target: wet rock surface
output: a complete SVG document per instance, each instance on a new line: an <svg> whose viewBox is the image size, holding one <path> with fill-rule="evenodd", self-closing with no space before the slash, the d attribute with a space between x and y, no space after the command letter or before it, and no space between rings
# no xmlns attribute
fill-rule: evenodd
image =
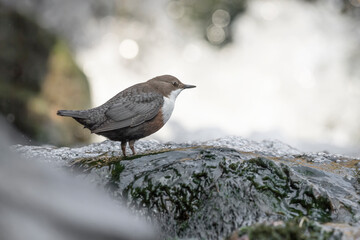
<svg viewBox="0 0 360 240"><path fill-rule="evenodd" d="M229 137L205 142L178 144L162 144L155 141L140 141L136 144L138 155L125 158L121 156L120 143L107 141L78 148L58 148L50 146L12 146L14 150L30 158L43 158L54 167L63 167L107 190L111 195L124 202L138 214L143 215L161 228L164 238L173 238L222 239L228 237L232 239L255 236L259 232L274 230L274 234L286 234L286 229L299 233L300 239L330 239L351 239L360 234L360 179L358 175L360 159L325 153L304 153L278 141L267 141L257 142L238 137ZM273 225L279 221L281 226Z"/></svg>

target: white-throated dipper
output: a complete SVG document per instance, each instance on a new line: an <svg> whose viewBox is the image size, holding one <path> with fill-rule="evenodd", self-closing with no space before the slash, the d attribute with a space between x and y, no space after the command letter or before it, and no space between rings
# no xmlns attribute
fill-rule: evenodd
<svg viewBox="0 0 360 240"><path fill-rule="evenodd" d="M126 156L126 145L128 141L133 154L135 155L134 142L139 139L143 138L152 134L159 130L169 119L173 110L176 98L183 89L192 88L196 86L183 84L176 77L169 75L162 75L149 80L145 82L134 85L126 89L119 93L102 105L98 107L86 110L80 110L76 111L70 110L60 110L56 113L61 116L67 116L73 118L87 128L92 132L106 137L115 141L121 141L121 147L124 156Z"/></svg>

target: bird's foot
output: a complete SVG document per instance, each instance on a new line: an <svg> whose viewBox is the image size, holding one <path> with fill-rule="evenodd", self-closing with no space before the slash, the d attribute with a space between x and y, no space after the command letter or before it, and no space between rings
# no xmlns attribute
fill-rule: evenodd
<svg viewBox="0 0 360 240"><path fill-rule="evenodd" d="M121 143L121 147L122 151L124 157L126 157L126 148L127 142L126 141L122 141Z"/></svg>
<svg viewBox="0 0 360 240"><path fill-rule="evenodd" d="M130 142L129 140L129 145L131 150L132 150L133 155L137 155L136 154L134 146L135 140L131 140Z"/></svg>

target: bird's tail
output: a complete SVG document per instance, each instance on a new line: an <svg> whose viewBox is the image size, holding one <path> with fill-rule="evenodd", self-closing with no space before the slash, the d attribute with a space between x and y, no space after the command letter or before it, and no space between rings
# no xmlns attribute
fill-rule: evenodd
<svg viewBox="0 0 360 240"><path fill-rule="evenodd" d="M80 111L72 110L58 110L56 114L60 116L71 117L81 124L86 128L90 129L91 130L94 125L95 123L96 125L96 121L95 121L89 116L91 115L89 111L90 110L78 110Z"/></svg>
<svg viewBox="0 0 360 240"><path fill-rule="evenodd" d="M87 113L86 115L84 111L83 111L63 110L58 110L57 113L57 115L62 116L77 118L84 119L82 118L87 118Z"/></svg>

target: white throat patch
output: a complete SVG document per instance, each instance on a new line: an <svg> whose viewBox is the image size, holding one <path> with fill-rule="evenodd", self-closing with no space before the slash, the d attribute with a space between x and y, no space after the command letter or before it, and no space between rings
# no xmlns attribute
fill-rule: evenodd
<svg viewBox="0 0 360 240"><path fill-rule="evenodd" d="M172 113L174 108L175 102L176 99L179 94L183 89L179 89L172 91L168 97L164 97L164 103L162 109L163 116L163 120L164 124L168 121Z"/></svg>

